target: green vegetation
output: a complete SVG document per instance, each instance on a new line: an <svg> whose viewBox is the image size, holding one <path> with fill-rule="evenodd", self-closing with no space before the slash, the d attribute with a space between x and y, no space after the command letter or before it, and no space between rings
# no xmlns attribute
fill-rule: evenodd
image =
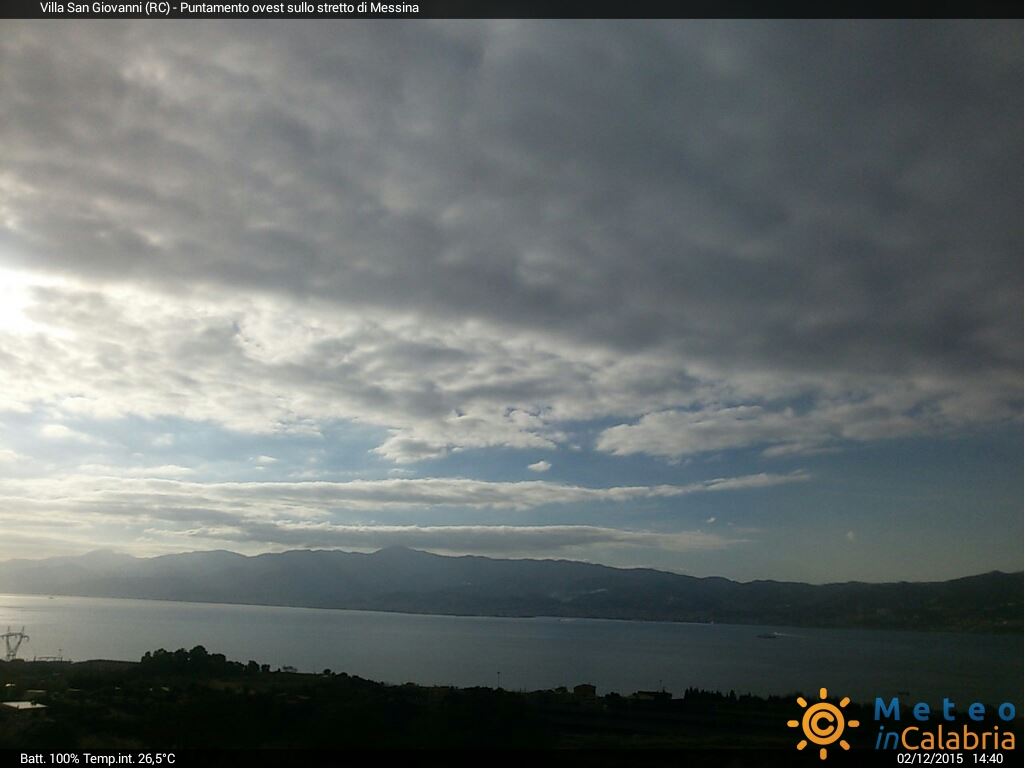
<svg viewBox="0 0 1025 769"><path fill-rule="evenodd" d="M661 692L597 696L587 687L522 693L486 688L465 689L382 684L339 673L305 674L277 671L253 661L243 664L199 648L147 653L140 662L0 662L0 676L10 699L22 699L30 689L47 708L39 713L0 712L0 749L147 750L290 748L315 749L525 749L654 748L720 749L746 745L760 748L792 748L792 736L782 725L794 714L793 698L763 698L689 690L676 700Z"/></svg>

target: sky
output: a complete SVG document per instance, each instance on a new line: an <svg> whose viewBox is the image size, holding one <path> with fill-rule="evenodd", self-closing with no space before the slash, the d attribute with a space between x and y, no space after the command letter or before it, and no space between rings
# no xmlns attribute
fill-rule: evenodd
<svg viewBox="0 0 1025 769"><path fill-rule="evenodd" d="M396 544L450 554L573 559L741 579L848 580L942 579L1022 566L1023 46L1021 22L498 21L376 22L0 22L0 558L38 558L108 548L140 556L221 548L249 554L299 548L375 549Z"/></svg>

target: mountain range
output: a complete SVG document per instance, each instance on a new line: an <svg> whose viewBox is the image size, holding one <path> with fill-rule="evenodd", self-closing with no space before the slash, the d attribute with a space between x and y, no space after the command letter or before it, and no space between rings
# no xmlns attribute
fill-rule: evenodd
<svg viewBox="0 0 1025 769"><path fill-rule="evenodd" d="M247 556L225 551L194 552L141 558L100 550L82 556L0 562L0 592L392 611L433 614L578 617L743 624L1001 632L1022 630L1023 573L993 572L941 582L837 583L820 585L762 580L742 583L719 577L700 578L646 568L625 569L568 560L496 559L478 556L450 557L396 546L370 553L323 550L303 550Z"/></svg>

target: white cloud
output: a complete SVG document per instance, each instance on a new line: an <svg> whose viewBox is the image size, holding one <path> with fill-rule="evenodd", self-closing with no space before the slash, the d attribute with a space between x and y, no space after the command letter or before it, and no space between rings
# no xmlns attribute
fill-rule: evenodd
<svg viewBox="0 0 1025 769"><path fill-rule="evenodd" d="M770 473L761 473L744 476L725 478L719 478L703 481L700 485L700 490L707 491L719 491L761 488L769 487L787 483L803 482L811 479L811 475L803 470L798 470L788 474L782 475Z"/></svg>
<svg viewBox="0 0 1025 769"><path fill-rule="evenodd" d="M41 436L49 440L68 441L83 443L98 443L97 439L87 434L72 429L62 424L51 423L45 425L40 428L39 432Z"/></svg>
<svg viewBox="0 0 1025 769"><path fill-rule="evenodd" d="M16 452L10 449L0 449L0 464L4 464L11 463L26 459Z"/></svg>
<svg viewBox="0 0 1025 769"><path fill-rule="evenodd" d="M806 481L810 477L803 472L784 475L761 474L734 478L721 478L684 485L625 486L597 488L538 481L492 482L461 478L439 478L281 482L198 482L150 477L160 468L137 468L133 473L114 468L112 475L74 475L62 477L0 480L0 504L13 511L30 499L33 509L106 515L155 515L168 510L174 515L206 512L215 516L238 514L263 518L276 515L303 518L323 518L335 510L369 511L395 509L453 508L527 510L547 505L590 503L623 503L641 499L670 498L699 493L710 493L771 486Z"/></svg>
<svg viewBox="0 0 1025 769"><path fill-rule="evenodd" d="M603 430L595 443L599 450L618 455L645 454L673 459L689 455L751 447L764 447L761 453L766 458L801 456L833 452L846 443L935 434L953 429L959 425L952 414L941 414L946 396L923 389L929 385L910 380L897 387L878 388L874 393L864 392L821 398L805 411L799 412L790 407L774 408L762 405L729 405L711 404L688 410L669 410L646 414L635 423L617 425ZM989 416L995 419L999 410L997 404L991 402Z"/></svg>
<svg viewBox="0 0 1025 769"><path fill-rule="evenodd" d="M528 465L526 468L536 473L546 473L551 469L552 465L551 463L545 460L540 460L536 462Z"/></svg>
<svg viewBox="0 0 1025 769"><path fill-rule="evenodd" d="M343 418L391 431L375 452L399 464L439 457L453 451L497 446L549 450L574 444L564 424L619 415L639 419L603 430L596 448L618 455L645 453L669 458L760 445L768 458L822 452L842 443L930 433L1009 416L1005 401L978 396L968 405L940 379L908 376L897 385L878 379L825 381L774 376L735 376L728 386L717 372L695 368L685 377L678 361L656 349L623 354L535 334L522 334L477 322L434 324L422 318L369 311L355 313L311 300L299 305L284 298L204 296L199 290L177 300L136 288L107 288L102 291L51 285L32 291L29 312L54 334L0 336L0 343L10 356L0 386L0 401L24 411L46 403L54 414L103 420L131 415L215 423L240 432L317 434L325 423ZM817 391L806 410L756 404L723 405L724 394L741 399L770 394L778 398ZM43 428L43 437L84 442L94 439L56 422ZM175 437L170 432L155 438L157 448L171 445ZM118 376L98 375L113 366Z"/></svg>
<svg viewBox="0 0 1025 769"><path fill-rule="evenodd" d="M455 553L495 553L531 555L563 551L586 557L586 548L602 546L653 548L677 552L726 548L747 540L695 531L656 531L572 524L532 525L489 524L426 525L335 522L340 511L364 512L411 509L456 508L522 511L536 506L576 503L622 503L645 498L676 497L696 493L721 491L730 487L721 480L681 486L590 488L535 481L502 483L457 479L429 479L334 482L294 482L198 483L154 476L161 468L137 468L138 477L119 471L118 476L79 475L54 478L0 479L0 524L45 542L50 550L66 550L83 541L103 542L115 530L125 549L150 552L156 539L159 552L187 546L187 540L203 539L210 547L222 545L374 548L397 544ZM757 482L790 482L801 479L788 477ZM106 468L99 466L87 468L98 473Z"/></svg>

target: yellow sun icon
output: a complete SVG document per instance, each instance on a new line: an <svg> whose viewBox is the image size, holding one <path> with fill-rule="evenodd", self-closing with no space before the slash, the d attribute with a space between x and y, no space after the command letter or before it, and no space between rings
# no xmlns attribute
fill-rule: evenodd
<svg viewBox="0 0 1025 769"><path fill-rule="evenodd" d="M802 697L798 697L796 701L801 707L806 709L801 721L789 720L787 726L793 728L800 726L806 738L799 741L795 747L801 751L807 746L809 741L820 746L819 753L820 761L827 758L827 746L839 741L839 746L845 750L850 750L849 742L840 738L845 727L856 728L861 724L856 720L846 721L841 709L846 707L851 701L847 696L839 702L839 707L827 702L828 692L826 688L821 688L818 693L821 701L811 705Z"/></svg>

